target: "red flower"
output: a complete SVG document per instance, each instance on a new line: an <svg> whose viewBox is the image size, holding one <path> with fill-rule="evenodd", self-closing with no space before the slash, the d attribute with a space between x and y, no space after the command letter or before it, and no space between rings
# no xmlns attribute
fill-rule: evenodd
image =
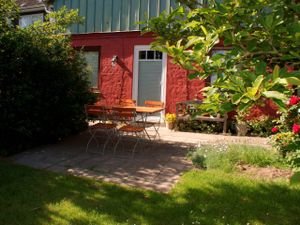
<svg viewBox="0 0 300 225"><path fill-rule="evenodd" d="M300 126L298 124L294 124L292 128L292 129L295 134L298 134L300 131Z"/></svg>
<svg viewBox="0 0 300 225"><path fill-rule="evenodd" d="M274 127L271 129L272 133L276 133L280 130L276 127Z"/></svg>
<svg viewBox="0 0 300 225"><path fill-rule="evenodd" d="M286 71L286 72L290 73L294 71L295 70L294 66L288 65L287 64L285 65Z"/></svg>
<svg viewBox="0 0 300 225"><path fill-rule="evenodd" d="M297 98L299 97L292 95L294 96L291 96L289 103L291 105L295 105L299 102L300 98Z"/></svg>
<svg viewBox="0 0 300 225"><path fill-rule="evenodd" d="M273 69L268 66L267 65L266 72L269 73L273 73Z"/></svg>

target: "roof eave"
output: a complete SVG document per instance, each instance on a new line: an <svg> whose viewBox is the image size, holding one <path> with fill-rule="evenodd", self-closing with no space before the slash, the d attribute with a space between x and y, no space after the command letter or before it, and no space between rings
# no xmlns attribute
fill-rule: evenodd
<svg viewBox="0 0 300 225"><path fill-rule="evenodd" d="M31 5L33 6L28 6L22 7L21 5L21 13L27 13L36 12L45 11L45 5L41 3L42 4Z"/></svg>

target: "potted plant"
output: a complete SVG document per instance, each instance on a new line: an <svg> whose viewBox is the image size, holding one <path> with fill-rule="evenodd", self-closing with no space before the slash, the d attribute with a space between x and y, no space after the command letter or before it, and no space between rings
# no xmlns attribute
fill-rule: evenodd
<svg viewBox="0 0 300 225"><path fill-rule="evenodd" d="M247 114L242 112L238 112L238 114L236 116L236 125L237 135L240 136L246 136L247 133L249 129L249 124L248 126L247 120L246 118Z"/></svg>
<svg viewBox="0 0 300 225"><path fill-rule="evenodd" d="M176 115L172 113L167 113L165 117L167 127L169 128L167 129L173 130L175 126L176 119Z"/></svg>

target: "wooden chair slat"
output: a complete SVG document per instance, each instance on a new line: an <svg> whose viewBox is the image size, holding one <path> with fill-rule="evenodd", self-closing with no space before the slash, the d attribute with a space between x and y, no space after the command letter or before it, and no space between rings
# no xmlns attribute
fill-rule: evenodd
<svg viewBox="0 0 300 225"><path fill-rule="evenodd" d="M150 107L158 107L163 108L164 107L164 103L160 101L145 100L147 101L144 102L145 106Z"/></svg>

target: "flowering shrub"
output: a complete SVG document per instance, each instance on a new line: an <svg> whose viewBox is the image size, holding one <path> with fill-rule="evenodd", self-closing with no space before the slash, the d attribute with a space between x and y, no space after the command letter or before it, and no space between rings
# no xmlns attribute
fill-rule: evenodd
<svg viewBox="0 0 300 225"><path fill-rule="evenodd" d="M278 128L276 127L274 127L273 118L267 115L261 115L259 116L254 118L250 118L247 120L247 124L248 124L250 128L250 132L252 135L266 137L270 135L272 134L270 133L276 133L278 132Z"/></svg>
<svg viewBox="0 0 300 225"><path fill-rule="evenodd" d="M277 148L280 152L286 159L289 164L293 167L300 167L300 153L299 155L300 147L300 98L296 96L292 96L289 101L288 107L287 105L288 110L282 114L278 122L278 126L272 128L272 131L274 134L271 139L273 146Z"/></svg>

